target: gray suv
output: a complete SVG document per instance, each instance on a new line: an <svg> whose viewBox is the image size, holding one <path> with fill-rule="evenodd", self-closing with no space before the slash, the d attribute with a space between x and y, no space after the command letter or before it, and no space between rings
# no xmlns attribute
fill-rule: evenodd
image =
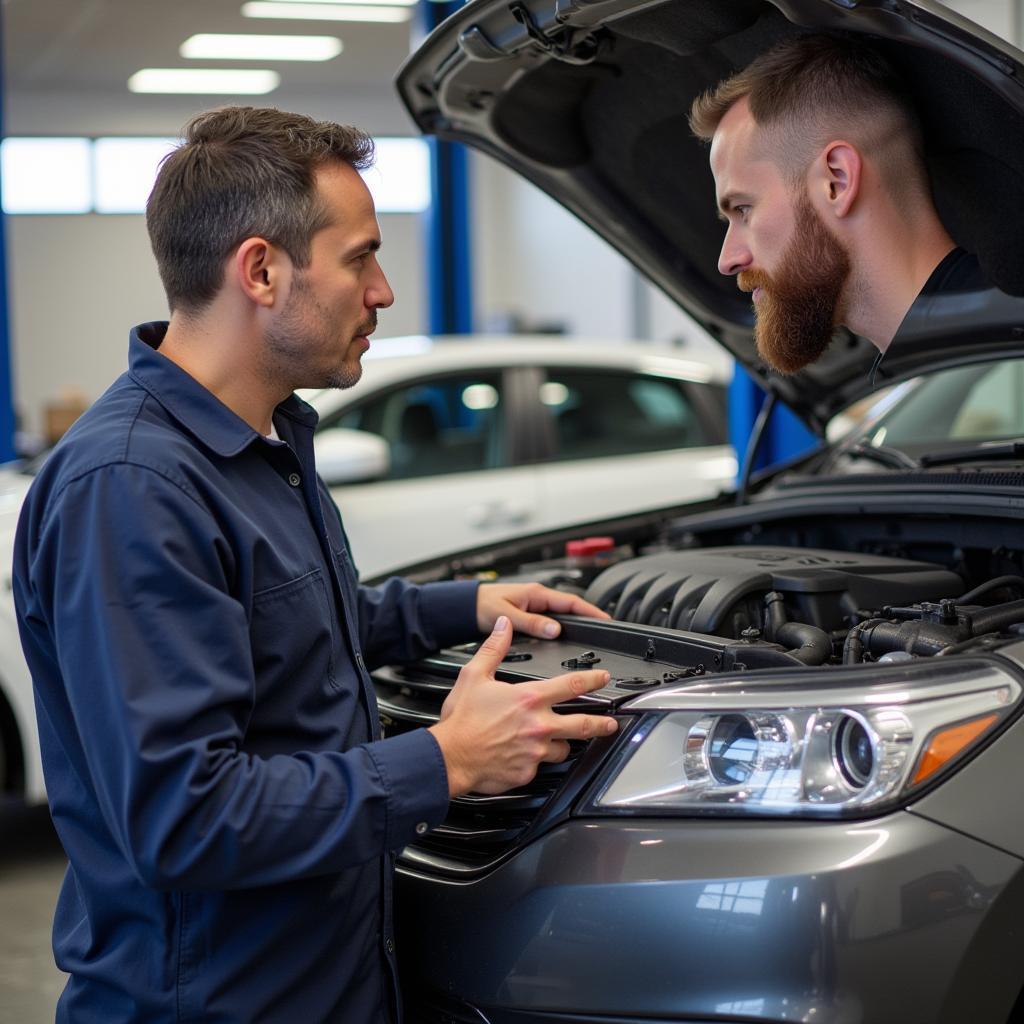
<svg viewBox="0 0 1024 1024"><path fill-rule="evenodd" d="M574 211L710 329L771 393L758 431L781 400L819 433L842 408L869 397L870 344L842 334L819 363L792 378L769 377L756 363L749 304L715 268L720 236L706 151L689 136L685 116L693 97L784 36L811 27L869 34L919 92L937 204L958 242L975 253L999 288L966 294L905 335L885 360L887 392L849 434L785 465L753 474L756 431L737 498L623 518L410 567L412 577L534 579L582 593L614 616L609 622L567 618L559 641L517 640L501 672L510 683L595 664L611 672L611 683L577 703L619 718L618 734L581 746L518 792L455 799L446 822L400 854L397 905L409 1020L503 1024L802 1021L826 1024L1002 1024L1024 1014L1024 810L1015 788L1024 753L1024 300L1024 135L1023 55L933 3L898 0L474 0L433 33L400 73L399 91L422 129L469 143L506 162ZM374 674L387 733L431 722L473 644ZM610 539L567 548L588 533Z"/></svg>

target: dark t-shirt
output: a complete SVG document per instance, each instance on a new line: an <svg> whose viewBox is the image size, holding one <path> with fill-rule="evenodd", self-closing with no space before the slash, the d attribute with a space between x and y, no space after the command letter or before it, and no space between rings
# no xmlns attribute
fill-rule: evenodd
<svg viewBox="0 0 1024 1024"><path fill-rule="evenodd" d="M981 268L977 257L960 247L956 247L948 253L933 271L904 318L889 347L899 342L901 332L905 324L925 314L924 308L934 295L983 290L992 287ZM877 354L870 370L869 381L874 388L876 375L884 360L887 350Z"/></svg>

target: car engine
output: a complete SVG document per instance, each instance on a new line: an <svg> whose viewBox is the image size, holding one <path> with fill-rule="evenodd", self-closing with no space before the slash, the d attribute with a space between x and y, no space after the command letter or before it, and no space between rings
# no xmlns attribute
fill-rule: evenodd
<svg viewBox="0 0 1024 1024"><path fill-rule="evenodd" d="M576 560L549 548L462 566L462 575L507 582L533 580L579 594L612 616L607 620L563 615L561 636L552 642L517 635L498 677L512 683L594 667L606 669L612 678L604 688L558 707L612 714L637 695L668 684L708 690L741 685L745 675L766 670L808 671L820 686L822 672L845 671L992 648L1024 635L1024 577L1014 570L1012 558L997 559L989 549L986 575L977 580L978 551L948 543L941 562L911 557L919 547L942 554L941 545L861 539L847 549L778 543L769 529L765 542L701 545L690 536L605 544L599 554ZM474 878L564 815L607 750L606 742L575 745L567 762L542 766L532 784L498 799L472 795L453 801L447 821L401 853L404 868L443 877ZM479 646L475 641L437 652L412 665L378 668L374 678L385 735L431 723L459 671ZM529 554L547 555L531 562Z"/></svg>

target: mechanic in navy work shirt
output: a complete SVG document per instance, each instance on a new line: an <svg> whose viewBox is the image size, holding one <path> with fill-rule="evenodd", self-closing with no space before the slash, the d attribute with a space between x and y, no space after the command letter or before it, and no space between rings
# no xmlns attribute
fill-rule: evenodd
<svg viewBox="0 0 1024 1024"><path fill-rule="evenodd" d="M376 256L381 240L370 196L358 173L372 158L372 141L354 129L268 109L228 108L199 116L187 128L184 144L165 160L149 202L146 220L171 310L170 323L146 323L130 333L128 370L72 428L45 463L22 510L15 551L14 592L23 643L34 681L44 768L53 819L70 862L54 919L56 964L70 976L57 1010L58 1022L375 1022L399 1019L391 909L391 854L443 819L449 798L472 790L494 793L528 782L540 762L562 760L569 739L611 733L615 722L596 716L556 714L551 704L603 685L608 674L592 670L512 687L493 678L515 629L541 636L559 631L546 612L603 614L583 600L535 585L410 584L394 579L375 589L359 586L339 514L315 471L312 438L317 415L291 392L302 387L348 387L357 381L379 310L394 299ZM437 725L381 741L368 668L407 659L489 629L491 634L455 684Z"/></svg>
<svg viewBox="0 0 1024 1024"><path fill-rule="evenodd" d="M897 72L867 43L845 36L807 35L784 41L692 103L689 125L696 136L708 142L719 210L727 228L718 270L737 277L738 288L753 295L757 352L770 367L791 374L820 358L840 325L871 341L878 348L873 377L900 328L926 315L935 294L989 288L975 257L956 247L934 208L917 117Z"/></svg>

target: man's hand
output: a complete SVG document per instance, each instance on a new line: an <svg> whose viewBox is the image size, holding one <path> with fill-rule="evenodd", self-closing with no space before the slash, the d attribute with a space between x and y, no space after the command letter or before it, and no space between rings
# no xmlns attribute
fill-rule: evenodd
<svg viewBox="0 0 1024 1024"><path fill-rule="evenodd" d="M491 631L500 615L506 615L510 620L514 630L537 637L550 639L558 636L562 627L555 620L539 613L544 611L609 619L609 615L580 597L552 589L537 583L522 584L481 584L478 589L477 604L477 620L479 629L483 632Z"/></svg>
<svg viewBox="0 0 1024 1024"><path fill-rule="evenodd" d="M494 674L510 647L513 630L507 616L502 615L471 661L464 666L443 707L440 722L429 728L441 748L447 770L451 798L470 791L496 794L531 782L541 762L561 762L569 753L569 739L587 739L613 733L618 727L614 719L601 715L557 714L551 705L603 687L610 677L606 671L579 671L544 680L513 684L497 681Z"/></svg>

